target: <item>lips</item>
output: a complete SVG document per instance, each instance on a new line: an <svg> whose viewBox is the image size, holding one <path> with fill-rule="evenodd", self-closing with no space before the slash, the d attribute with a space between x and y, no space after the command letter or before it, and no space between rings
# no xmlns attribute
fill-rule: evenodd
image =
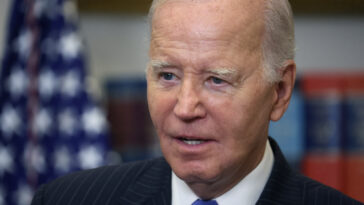
<svg viewBox="0 0 364 205"><path fill-rule="evenodd" d="M180 138L178 139L186 144L191 145L198 145L203 143L207 141L207 140L190 139L185 138Z"/></svg>
<svg viewBox="0 0 364 205"><path fill-rule="evenodd" d="M207 142L212 141L213 140L208 139L204 139L196 137L176 137L174 138L181 142L187 145L191 145L193 146L200 145Z"/></svg>
<svg viewBox="0 0 364 205"><path fill-rule="evenodd" d="M191 160L202 159L200 158L209 155L207 154L213 152L218 144L216 140L215 139L211 137L207 137L207 135L173 135L168 138L172 141L164 141L169 143L163 143L162 141L162 148L172 150L176 155L177 156L181 157L186 160Z"/></svg>

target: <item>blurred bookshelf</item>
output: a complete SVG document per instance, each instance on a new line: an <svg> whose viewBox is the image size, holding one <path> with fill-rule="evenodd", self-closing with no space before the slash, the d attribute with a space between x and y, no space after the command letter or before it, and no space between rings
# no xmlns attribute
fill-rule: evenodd
<svg viewBox="0 0 364 205"><path fill-rule="evenodd" d="M294 167L310 177L337 189L364 203L363 189L364 173L364 72L321 72L319 73L307 73L302 75L294 91L290 106L282 119L275 123L271 123L270 130L270 135L277 140L289 163Z"/></svg>
<svg viewBox="0 0 364 205"><path fill-rule="evenodd" d="M107 80L104 85L106 96L106 103L107 117L110 126L111 142L112 149L120 154L121 162L126 162L149 159L161 156L158 138L155 132L149 115L146 94L146 82L144 78L112 78Z"/></svg>

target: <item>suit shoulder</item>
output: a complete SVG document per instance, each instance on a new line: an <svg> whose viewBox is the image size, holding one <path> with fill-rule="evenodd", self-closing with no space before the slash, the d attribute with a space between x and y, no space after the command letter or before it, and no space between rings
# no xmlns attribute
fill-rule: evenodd
<svg viewBox="0 0 364 205"><path fill-rule="evenodd" d="M159 161L157 158L152 160L140 161L122 164L119 165L105 166L93 169L74 172L58 178L51 182L50 182L48 186L54 186L60 183L76 183L76 181L91 180L93 181L98 179L111 178L118 178L118 180L122 180L126 178L121 176L127 175L129 179L133 176L137 176L144 172L147 167L151 166Z"/></svg>
<svg viewBox="0 0 364 205"><path fill-rule="evenodd" d="M154 166L159 166L159 164L163 164L163 159L158 159L128 163L112 166L107 166L89 170L75 172L61 177L41 187L35 194L32 204L93 204L90 202L98 201L113 200L117 195L126 191L135 181L139 177ZM41 203L36 202L41 200Z"/></svg>
<svg viewBox="0 0 364 205"><path fill-rule="evenodd" d="M348 204L353 205L358 205L362 204L362 203L351 198L337 190L305 176L298 174L297 176L299 180L302 187L303 193L303 198L304 204L330 204L344 205Z"/></svg>

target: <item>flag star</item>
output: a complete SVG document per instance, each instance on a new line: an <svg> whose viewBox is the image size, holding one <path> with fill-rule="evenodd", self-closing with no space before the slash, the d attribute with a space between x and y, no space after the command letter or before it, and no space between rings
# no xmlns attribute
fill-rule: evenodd
<svg viewBox="0 0 364 205"><path fill-rule="evenodd" d="M82 115L82 122L84 130L88 133L92 135L94 135L101 134L104 130L106 126L106 121L102 112L98 108L94 107L86 110L85 111Z"/></svg>
<svg viewBox="0 0 364 205"><path fill-rule="evenodd" d="M50 114L48 110L44 109L41 109L37 114L35 117L34 125L34 129L37 134L42 135L46 134L49 130L52 125L52 119Z"/></svg>
<svg viewBox="0 0 364 205"><path fill-rule="evenodd" d="M12 151L5 147L0 144L0 176L2 176L5 172L12 173L14 166L13 156Z"/></svg>
<svg viewBox="0 0 364 205"><path fill-rule="evenodd" d="M94 146L91 145L83 148L82 148L78 155L79 162L82 169L88 169L95 168L102 165L103 160L102 155L102 151Z"/></svg>
<svg viewBox="0 0 364 205"><path fill-rule="evenodd" d="M17 111L9 105L5 105L3 111L0 116L0 126L2 131L5 136L10 137L12 134L20 132L19 131L19 129L21 125L21 120L19 115Z"/></svg>
<svg viewBox="0 0 364 205"><path fill-rule="evenodd" d="M28 83L28 79L27 76L24 71L20 68L15 67L12 72L11 72L7 82L7 88L13 98L17 98L21 96L22 95L24 95L27 88Z"/></svg>
<svg viewBox="0 0 364 205"><path fill-rule="evenodd" d="M77 124L78 124L76 120L77 119L73 111L69 109L63 110L65 111L60 112L59 117L58 115L59 127L60 131L64 134L70 136L74 134L77 128Z"/></svg>
<svg viewBox="0 0 364 205"><path fill-rule="evenodd" d="M72 33L65 34L61 37L60 42L59 48L61 53L65 59L70 60L74 58L78 57L82 47L81 39L80 38L76 33L72 32Z"/></svg>
<svg viewBox="0 0 364 205"><path fill-rule="evenodd" d="M44 98L48 99L51 97L52 97L56 90L57 86L57 79L54 74L49 68L45 68L46 71L44 71L39 75L39 79L38 87L40 95Z"/></svg>
<svg viewBox="0 0 364 205"><path fill-rule="evenodd" d="M13 196L14 201L19 205L29 205L33 197L33 192L31 188L27 185L23 184L21 185L20 185L16 191Z"/></svg>
<svg viewBox="0 0 364 205"><path fill-rule="evenodd" d="M30 168L37 171L39 173L44 173L45 169L46 171L46 167L45 156L43 150L42 151L41 147L28 143L24 153L24 164L26 164L28 168Z"/></svg>
<svg viewBox="0 0 364 205"><path fill-rule="evenodd" d="M55 169L60 173L65 173L70 171L71 169L71 161L72 163L71 157L70 150L63 146L55 151L54 155Z"/></svg>
<svg viewBox="0 0 364 205"><path fill-rule="evenodd" d="M79 74L74 71L69 71L63 76L61 80L61 84L60 88L62 93L67 96L70 97L74 97L80 91L81 87L81 79Z"/></svg>
<svg viewBox="0 0 364 205"><path fill-rule="evenodd" d="M32 41L32 33L28 30L21 32L20 36L18 38L15 43L15 48L19 53L20 55L23 59L27 59L30 53Z"/></svg>

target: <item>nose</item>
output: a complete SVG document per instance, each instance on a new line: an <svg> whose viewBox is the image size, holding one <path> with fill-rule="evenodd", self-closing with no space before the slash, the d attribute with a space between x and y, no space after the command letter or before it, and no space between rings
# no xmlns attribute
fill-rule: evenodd
<svg viewBox="0 0 364 205"><path fill-rule="evenodd" d="M201 98L201 92L198 88L198 86L195 86L193 82L189 81L184 81L186 82L183 82L179 90L177 98L177 102L173 110L175 115L180 119L184 121L188 121L188 122L203 118L206 114L206 110L204 108Z"/></svg>

